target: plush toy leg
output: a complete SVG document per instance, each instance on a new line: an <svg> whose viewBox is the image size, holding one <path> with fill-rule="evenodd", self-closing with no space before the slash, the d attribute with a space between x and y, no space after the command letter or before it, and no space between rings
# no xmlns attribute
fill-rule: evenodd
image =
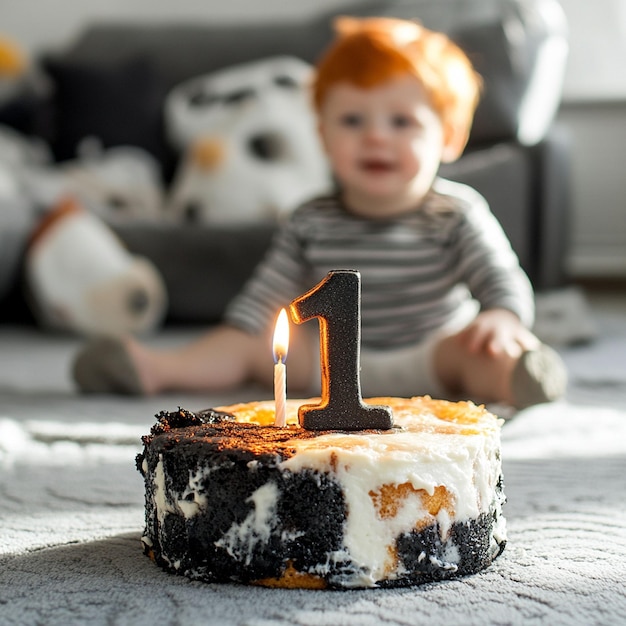
<svg viewBox="0 0 626 626"><path fill-rule="evenodd" d="M166 311L167 297L163 281L154 266L145 259L131 255L105 223L72 200L65 200L44 218L34 234L26 255L26 275L33 302L34 312L44 326L85 334L108 334L141 333L152 331L160 324Z"/></svg>

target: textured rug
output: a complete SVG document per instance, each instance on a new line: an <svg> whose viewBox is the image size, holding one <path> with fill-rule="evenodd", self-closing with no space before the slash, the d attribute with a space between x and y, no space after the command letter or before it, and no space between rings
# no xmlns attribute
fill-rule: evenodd
<svg viewBox="0 0 626 626"><path fill-rule="evenodd" d="M143 523L142 482L132 463L144 426L113 422L67 424L39 419L22 422L6 418L0 422L0 447L3 469L0 481L0 624L201 624L263 626L294 624L300 625L439 624L619 624L626 620L626 413L607 407L580 407L559 403L529 408L504 425L503 433L509 543L503 555L484 573L463 579L402 590L374 590L343 592L289 591L196 583L163 572L142 554L139 540Z"/></svg>
<svg viewBox="0 0 626 626"><path fill-rule="evenodd" d="M110 625L195 624L229 626L329 626L491 624L563 626L626 623L626 325L623 314L598 318L594 341L561 346L573 380L566 401L532 408L511 416L503 428L503 457L507 497L508 547L488 570L467 578L407 589L337 592L272 590L231 585L207 585L163 572L142 554L139 538L143 528L143 484L134 464L140 436L148 431L157 411L182 405L194 410L228 402L232 397L165 397L137 400L111 397L83 398L73 392L65 371L77 344L74 340L28 332L0 329L0 625ZM237 393L238 401L261 397L257 389Z"/></svg>

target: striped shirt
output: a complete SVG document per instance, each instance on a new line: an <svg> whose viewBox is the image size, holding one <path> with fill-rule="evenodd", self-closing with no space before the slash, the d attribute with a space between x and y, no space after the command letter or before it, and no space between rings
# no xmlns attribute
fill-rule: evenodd
<svg viewBox="0 0 626 626"><path fill-rule="evenodd" d="M438 178L432 189L418 210L390 219L374 220L353 215L344 209L338 195L318 198L298 208L279 230L266 256L225 312L225 321L253 333L258 333L273 324L278 311L322 280L329 271L339 269L359 270L361 276L362 298L361 304L362 346L371 349L384 349L417 344L426 335L454 319L462 304L473 297L479 302L482 309L503 308L513 311L527 326L533 322L534 310L532 288L501 227L480 194L467 186Z"/></svg>

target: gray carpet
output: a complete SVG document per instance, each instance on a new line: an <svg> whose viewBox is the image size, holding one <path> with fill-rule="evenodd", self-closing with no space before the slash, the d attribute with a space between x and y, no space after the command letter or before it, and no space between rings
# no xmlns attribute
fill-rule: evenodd
<svg viewBox="0 0 626 626"><path fill-rule="evenodd" d="M117 624L191 624L259 626L300 625L515 624L626 624L626 409L626 321L622 313L593 313L593 341L559 346L569 368L572 380L566 401L531 408L510 417L503 429L503 454L506 485L509 544L503 555L486 572L464 579L409 589L338 592L269 590L230 585L206 585L164 573L142 554L139 539L143 526L143 486L133 462L141 434L147 432L157 411L182 405L195 409L230 401L228 396L164 396L150 399L84 398L74 393L66 371L77 340L20 329L0 328L0 624ZM263 397L259 390L249 389L235 394L238 401ZM166 333L155 341L165 343L180 339L176 333Z"/></svg>

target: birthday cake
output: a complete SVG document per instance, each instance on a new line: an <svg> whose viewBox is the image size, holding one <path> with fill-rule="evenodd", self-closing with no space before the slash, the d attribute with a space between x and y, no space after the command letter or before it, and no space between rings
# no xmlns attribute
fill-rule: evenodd
<svg viewBox="0 0 626 626"><path fill-rule="evenodd" d="M502 508L504 501L500 456L500 420L482 407L469 402L455 403L428 398L375 398L364 402L392 407L394 428L353 432L305 430L298 425L297 410L303 401L287 401L287 427L274 427L274 402L252 402L193 413L183 409L159 414L136 464L145 481L146 528L142 540L145 552L165 570L207 582L236 582L278 587L333 588L385 587L413 585L475 573L487 567L504 549L506 531Z"/></svg>

